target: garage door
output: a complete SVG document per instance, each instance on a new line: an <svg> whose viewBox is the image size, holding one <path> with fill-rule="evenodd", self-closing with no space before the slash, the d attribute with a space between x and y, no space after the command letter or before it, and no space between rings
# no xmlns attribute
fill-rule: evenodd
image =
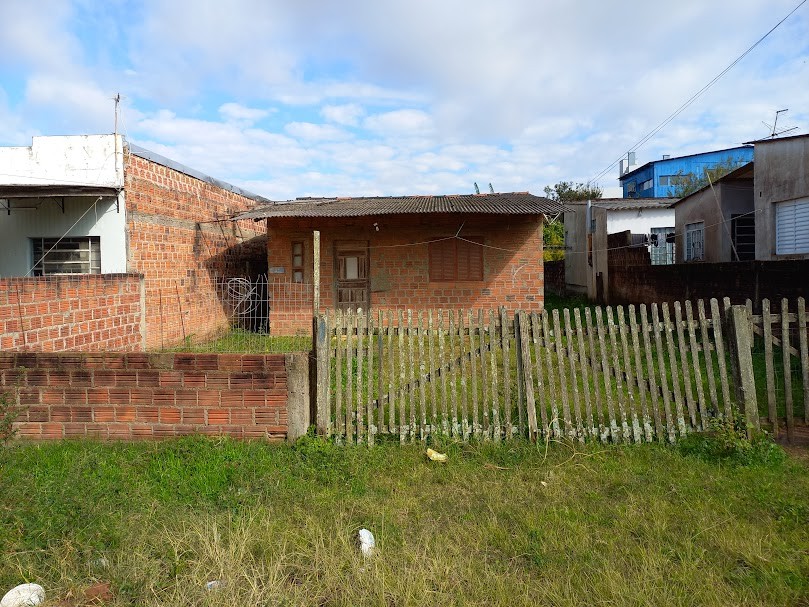
<svg viewBox="0 0 809 607"><path fill-rule="evenodd" d="M809 253L809 197L775 204L776 218L776 254L780 255Z"/></svg>

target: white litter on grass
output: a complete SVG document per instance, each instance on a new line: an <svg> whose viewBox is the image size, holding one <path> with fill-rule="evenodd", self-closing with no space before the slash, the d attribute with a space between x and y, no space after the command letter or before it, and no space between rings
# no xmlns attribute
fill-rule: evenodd
<svg viewBox="0 0 809 607"><path fill-rule="evenodd" d="M548 485L548 483L544 481L540 481L540 483L543 487L547 487Z"/></svg>
<svg viewBox="0 0 809 607"><path fill-rule="evenodd" d="M37 584L31 583L16 586L6 593L0 602L0 607L35 607L45 602L45 592L43 587Z"/></svg>
<svg viewBox="0 0 809 607"><path fill-rule="evenodd" d="M368 558L373 555L375 547L375 539L372 533L363 527L359 532L360 549L364 557Z"/></svg>
<svg viewBox="0 0 809 607"><path fill-rule="evenodd" d="M208 581L205 585L205 589L208 591L212 591L220 588L225 585L224 581L220 580L214 580Z"/></svg>

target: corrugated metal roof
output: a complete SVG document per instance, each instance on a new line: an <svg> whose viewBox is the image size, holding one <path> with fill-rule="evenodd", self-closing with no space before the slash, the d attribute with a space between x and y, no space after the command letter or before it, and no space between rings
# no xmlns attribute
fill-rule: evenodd
<svg viewBox="0 0 809 607"><path fill-rule="evenodd" d="M621 210L664 209L669 208L679 199L675 198L656 198L642 199L621 198L617 199L600 199L592 202L593 207L609 210Z"/></svg>
<svg viewBox="0 0 809 607"><path fill-rule="evenodd" d="M401 214L473 213L500 215L556 214L565 211L564 205L546 198L533 195L527 192L468 195L408 196L336 198L300 199L293 201L276 202L239 215L237 219L257 219L279 217L298 218L313 217L350 217Z"/></svg>

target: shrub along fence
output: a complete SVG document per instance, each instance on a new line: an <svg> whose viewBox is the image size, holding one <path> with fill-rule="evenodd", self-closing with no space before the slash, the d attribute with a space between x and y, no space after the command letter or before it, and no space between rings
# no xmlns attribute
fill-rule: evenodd
<svg viewBox="0 0 809 607"><path fill-rule="evenodd" d="M497 441L519 435L533 439L562 438L619 442L671 441L692 431L707 429L713 419L732 419L739 410L753 429L759 425L757 389L774 358L765 354L786 341L784 330L801 344L797 350L787 348L780 367L790 396L780 405L790 427L792 402L807 401L806 327L803 299L798 301L798 314L788 314L786 301L781 306L782 339L772 337L772 316L751 316L747 307L713 300L672 304L556 310L540 314L499 310L457 312L445 310L409 311L394 314L338 313L318 317L316 343L317 372L316 419L319 433L350 442L373 442L381 436L393 436L404 442L436 435ZM789 370L796 352L803 369L803 383L791 381ZM779 410L769 409L767 415L777 430ZM752 338L760 331L765 345Z"/></svg>

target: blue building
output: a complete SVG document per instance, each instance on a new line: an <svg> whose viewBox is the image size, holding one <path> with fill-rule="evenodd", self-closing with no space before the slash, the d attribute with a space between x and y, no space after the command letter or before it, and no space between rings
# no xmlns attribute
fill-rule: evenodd
<svg viewBox="0 0 809 607"><path fill-rule="evenodd" d="M676 187L682 178L691 175L701 177L705 171L721 164L728 165L732 169L753 161L754 149L750 144L738 147L677 157L672 158L665 156L661 160L651 161L637 168L631 166L634 162L634 153L629 154L629 165L624 173L624 161L621 162L621 174L619 178L622 188L624 198L663 198L673 196Z"/></svg>

